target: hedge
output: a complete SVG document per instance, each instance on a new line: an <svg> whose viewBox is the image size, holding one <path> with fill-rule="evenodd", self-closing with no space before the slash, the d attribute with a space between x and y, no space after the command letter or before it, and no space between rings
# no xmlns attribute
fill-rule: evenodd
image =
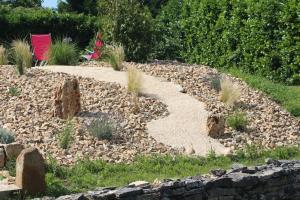
<svg viewBox="0 0 300 200"><path fill-rule="evenodd" d="M30 33L35 34L51 33L53 38L60 38L66 36L70 37L82 48L86 46L97 31L99 26L96 17L92 17L81 14L72 14L68 13L60 14L56 12L49 9L35 8L25 8L21 7L15 8L10 8L12 7L2 5L0 8L0 41L5 42L9 42L14 39L19 38L25 38L29 39Z"/></svg>
<svg viewBox="0 0 300 200"><path fill-rule="evenodd" d="M175 39L174 45L182 44L183 46L175 57L179 57L183 59L187 62L205 64L216 67L237 67L251 73L257 73L273 80L294 84L300 84L300 78L300 3L298 0L217 0L170 0L168 5L163 8L162 14L158 17L165 31L161 31L161 37L163 37L166 45L172 44L171 40ZM177 31L182 37L175 36L167 32L175 23L179 24ZM174 18L174 6L169 6L178 2L183 5L177 8L176 12L178 16ZM169 11L171 14L164 14ZM171 24L167 22L173 20ZM171 55L164 55L168 57Z"/></svg>

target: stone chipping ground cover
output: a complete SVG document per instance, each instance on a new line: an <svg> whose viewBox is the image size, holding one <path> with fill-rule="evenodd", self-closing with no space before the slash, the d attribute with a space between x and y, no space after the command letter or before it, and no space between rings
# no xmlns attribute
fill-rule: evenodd
<svg viewBox="0 0 300 200"><path fill-rule="evenodd" d="M209 112L213 114L220 114L227 117L233 110L219 100L219 94L212 86L211 81L213 77L226 77L238 84L242 91L241 93L241 97L238 103L238 109L246 113L249 123L247 130L243 132L236 131L227 126L225 130L225 136L218 140L225 146L230 147L232 150L241 149L247 144L254 144L269 148L274 148L275 146L298 145L300 144L300 121L282 108L275 102L261 92L251 88L244 82L239 79L232 76L219 73L217 70L206 66L192 65L188 65L175 62L168 62L156 61L156 62L145 64L131 63L127 63L127 65L132 65L138 68L148 74L166 79L167 81L171 81L181 85L188 94L205 103Z"/></svg>
<svg viewBox="0 0 300 200"><path fill-rule="evenodd" d="M157 142L148 136L146 130L146 123L151 120L168 115L167 107L157 100L149 97L141 96L136 99L127 93L126 89L117 84L97 81L86 78L78 77L80 85L82 110L79 116L72 119L75 126L74 141L69 149L65 150L59 147L58 138L59 134L65 125L66 121L58 118L52 117L54 95L56 88L65 78L71 76L63 73L52 73L37 69L32 69L28 70L27 74L20 77L17 76L12 66L1 66L0 71L0 126L10 130L15 133L16 141L22 143L27 147L32 146L39 148L44 157L50 156L58 160L59 164L72 164L79 159L89 158L92 159L103 159L110 162L129 162L133 160L135 156L139 154L164 153L176 153L176 150ZM91 137L86 128L93 120L102 117L107 117L114 122L115 128L112 141L102 140ZM16 88L18 93L15 97L9 93L9 88Z"/></svg>

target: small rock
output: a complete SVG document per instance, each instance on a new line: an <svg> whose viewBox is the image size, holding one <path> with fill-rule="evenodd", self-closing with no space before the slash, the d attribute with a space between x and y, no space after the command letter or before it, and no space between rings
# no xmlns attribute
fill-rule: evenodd
<svg viewBox="0 0 300 200"><path fill-rule="evenodd" d="M212 115L208 117L207 122L208 135L213 138L218 138L223 135L224 135L225 127L225 121L223 117L219 115L220 116L214 115Z"/></svg>
<svg viewBox="0 0 300 200"><path fill-rule="evenodd" d="M192 144L190 144L190 146L186 148L186 153L187 155L191 155L195 154L195 151Z"/></svg>
<svg viewBox="0 0 300 200"><path fill-rule="evenodd" d="M216 176L219 177L224 176L222 175L226 174L226 170L221 169L217 169L215 170L211 170L211 173Z"/></svg>
<svg viewBox="0 0 300 200"><path fill-rule="evenodd" d="M31 148L24 149L18 157L16 163L16 185L22 189L33 195L35 194L42 193L44 192L46 188L45 179L45 167L44 160L42 156L36 148L31 147Z"/></svg>
<svg viewBox="0 0 300 200"><path fill-rule="evenodd" d="M150 185L149 182L143 181L137 181L130 183L129 186L132 187L146 187Z"/></svg>

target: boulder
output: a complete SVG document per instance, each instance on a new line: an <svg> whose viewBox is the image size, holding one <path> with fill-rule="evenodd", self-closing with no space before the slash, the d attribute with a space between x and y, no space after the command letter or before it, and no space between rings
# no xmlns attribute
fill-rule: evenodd
<svg viewBox="0 0 300 200"><path fill-rule="evenodd" d="M5 165L5 153L4 149L0 147L0 168L3 168Z"/></svg>
<svg viewBox="0 0 300 200"><path fill-rule="evenodd" d="M208 117L207 121L207 125L208 135L213 138L219 138L224 135L225 127L225 121L223 117L219 115L212 115Z"/></svg>
<svg viewBox="0 0 300 200"><path fill-rule="evenodd" d="M68 119L73 117L80 112L81 107L80 98L79 84L77 79L75 78L68 78L63 81L63 83L56 89L55 93L53 109L53 116L58 117L64 119Z"/></svg>
<svg viewBox="0 0 300 200"><path fill-rule="evenodd" d="M46 188L45 177L45 167L44 160L38 149L32 147L30 148L24 149L18 157L16 163L16 185L25 191L32 195L38 194L44 192Z"/></svg>
<svg viewBox="0 0 300 200"><path fill-rule="evenodd" d="M9 144L5 144L4 147L6 156L8 160L12 159L16 159L24 148L25 147L21 144L17 143L11 143Z"/></svg>

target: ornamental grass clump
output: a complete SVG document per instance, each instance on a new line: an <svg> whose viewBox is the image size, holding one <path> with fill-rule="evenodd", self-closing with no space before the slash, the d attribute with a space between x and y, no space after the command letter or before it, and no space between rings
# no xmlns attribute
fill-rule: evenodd
<svg viewBox="0 0 300 200"><path fill-rule="evenodd" d="M228 126L238 131L245 131L247 130L247 126L249 122L248 121L246 114L243 112L241 112L237 111L239 112L234 112L233 114L228 116L226 122Z"/></svg>
<svg viewBox="0 0 300 200"><path fill-rule="evenodd" d="M9 131L5 129L0 127L0 143L3 144L7 144L11 143L15 141L14 135Z"/></svg>
<svg viewBox="0 0 300 200"><path fill-rule="evenodd" d="M114 127L113 123L106 118L100 118L102 119L97 119L92 122L89 126L88 128L88 132L94 137L95 137L100 140L111 140L113 135L112 134Z"/></svg>
<svg viewBox="0 0 300 200"><path fill-rule="evenodd" d="M0 46L0 65L4 65L8 64L7 53L5 48L1 45Z"/></svg>
<svg viewBox="0 0 300 200"><path fill-rule="evenodd" d="M75 44L74 43L66 42L62 40L56 40L51 46L48 57L49 57L49 64L56 65L76 65L78 62L79 55L78 54L78 50Z"/></svg>
<svg viewBox="0 0 300 200"><path fill-rule="evenodd" d="M129 66L127 70L127 80L128 78L127 86L128 92L132 93L133 94L138 96L141 92L142 80L142 74L134 67Z"/></svg>
<svg viewBox="0 0 300 200"><path fill-rule="evenodd" d="M75 134L74 124L72 122L68 122L65 126L61 133L59 135L58 140L59 138L59 143L60 147L64 149L68 149L74 140L74 132Z"/></svg>
<svg viewBox="0 0 300 200"><path fill-rule="evenodd" d="M240 98L241 94L241 90L239 86L231 81L232 80L225 79L221 79L220 86L221 86L220 95L220 100L224 103L229 106L234 106L234 105Z"/></svg>
<svg viewBox="0 0 300 200"><path fill-rule="evenodd" d="M123 68L122 64L125 58L125 54L123 46L121 44L119 45L108 46L107 48L107 51L108 61L113 69L117 71L119 71Z"/></svg>
<svg viewBox="0 0 300 200"><path fill-rule="evenodd" d="M27 68L31 68L32 64L32 54L30 50L30 46L27 41L23 40L16 40L12 42L12 53L14 62L16 66L17 73L20 75L22 75L25 73L26 69Z"/></svg>

